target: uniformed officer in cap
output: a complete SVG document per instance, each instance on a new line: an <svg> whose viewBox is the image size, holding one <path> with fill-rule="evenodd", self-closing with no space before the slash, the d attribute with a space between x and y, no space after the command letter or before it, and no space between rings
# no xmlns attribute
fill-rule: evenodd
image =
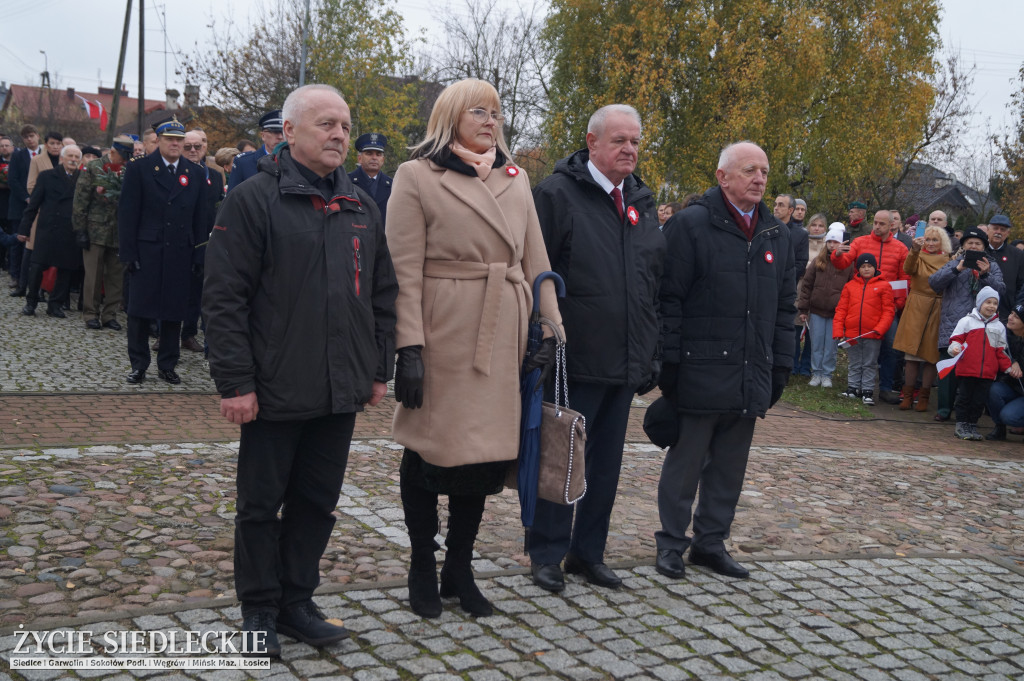
<svg viewBox="0 0 1024 681"><path fill-rule="evenodd" d="M277 144L283 141L283 121L281 109L275 109L266 113L259 119L260 133L263 144L261 148L253 152L242 153L235 157L234 164L228 182L228 190L232 189L244 180L256 175L258 159L272 153Z"/></svg>
<svg viewBox="0 0 1024 681"><path fill-rule="evenodd" d="M158 376L172 385L182 382L175 370L180 355L179 336L186 309L192 272L201 268L206 239L203 194L205 175L203 168L182 156L185 127L173 117L153 126L159 138L157 150L146 156L132 160L125 169L118 211L120 259L130 273L130 290L127 303L127 342L132 371L127 377L128 383L137 384L143 382L151 359L148 341L151 320L160 320L160 342L157 360Z"/></svg>
<svg viewBox="0 0 1024 681"><path fill-rule="evenodd" d="M386 206L391 194L392 178L382 172L385 158L384 152L387 145L387 139L384 135L377 133L369 133L361 135L354 144L357 151L357 168L349 176L353 184L367 192L375 201L380 210L382 222L386 220Z"/></svg>

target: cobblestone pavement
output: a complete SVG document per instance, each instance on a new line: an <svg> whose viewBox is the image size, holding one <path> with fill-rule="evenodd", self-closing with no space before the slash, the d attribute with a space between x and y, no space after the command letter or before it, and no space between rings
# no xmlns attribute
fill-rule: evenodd
<svg viewBox="0 0 1024 681"><path fill-rule="evenodd" d="M621 592L591 587L573 576L564 594L554 596L533 587L526 576L517 498L511 491L489 498L474 565L499 614L473 621L449 602L441 620L423 621L409 611L404 583L409 553L397 487L400 447L390 440L391 399L359 416L333 539L321 563L323 592L318 601L352 630L355 639L323 651L292 643L263 678L440 679L675 679L679 678L828 679L1024 678L1024 502L1024 452L1018 435L1003 443L965 443L952 439L949 426L880 406L876 422L834 421L781 406L760 422L729 549L753 569L748 581L726 580L694 567L683 581L669 581L653 572L656 490L663 454L644 439L640 426L647 397L634 405L606 558L627 581ZM234 629L240 619L233 599L231 550L237 428L222 421L202 357L183 352L183 384L176 389L153 379L137 389L122 383L127 364L123 333L88 331L76 315L64 320L19 317L15 300L0 295L0 625L0 659L9 659L14 629ZM90 673L108 678L242 679L243 671ZM12 671L0 663L0 679L75 678L70 672Z"/></svg>

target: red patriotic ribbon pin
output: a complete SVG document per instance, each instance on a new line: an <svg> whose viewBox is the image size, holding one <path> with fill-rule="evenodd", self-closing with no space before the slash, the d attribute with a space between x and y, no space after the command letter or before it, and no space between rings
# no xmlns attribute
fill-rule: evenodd
<svg viewBox="0 0 1024 681"><path fill-rule="evenodd" d="M506 170L507 175L511 177L516 177L520 172L518 168L514 166L509 166Z"/></svg>
<svg viewBox="0 0 1024 681"><path fill-rule="evenodd" d="M766 251L764 255L764 260L768 263L773 263L774 259L774 254L770 251Z"/></svg>
<svg viewBox="0 0 1024 681"><path fill-rule="evenodd" d="M629 206L626 212L626 215L630 223L635 226L638 223L639 215L638 211L633 206Z"/></svg>
<svg viewBox="0 0 1024 681"><path fill-rule="evenodd" d="M187 187L189 183L188 177L185 175L180 175L178 178L179 183L184 187Z"/></svg>

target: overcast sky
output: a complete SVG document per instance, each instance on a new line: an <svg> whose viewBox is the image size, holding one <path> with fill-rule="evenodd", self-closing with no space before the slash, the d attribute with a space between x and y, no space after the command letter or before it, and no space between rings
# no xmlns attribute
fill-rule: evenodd
<svg viewBox="0 0 1024 681"><path fill-rule="evenodd" d="M36 85L47 61L54 87L73 87L84 92L95 92L99 82L110 88L115 80L119 43L124 17L124 0L0 0L0 15L3 19L3 36L0 40L0 81ZM1020 0L943 0L944 11L940 34L944 45L960 50L966 64L976 63L974 91L976 133L983 133L987 120L995 130L1009 123L1008 106L1013 81L1024 58L1024 48L1018 36L1024 22L1024 3ZM174 73L177 62L175 55L192 51L195 44L209 45L213 37L208 26L212 17L222 26L228 13L244 27L250 11L261 0L176 0L168 5L160 0L142 0L146 2L146 97L163 100L166 87L184 90ZM397 5L409 29L434 29L437 3L430 0L397 0ZM138 0L134 1L124 80L132 96L138 92ZM46 39L43 25L70 30L77 40L65 35ZM168 52L165 59L163 22L165 13ZM499 0L500 6L513 7L519 4L516 0ZM460 0L451 4L458 10L465 7Z"/></svg>

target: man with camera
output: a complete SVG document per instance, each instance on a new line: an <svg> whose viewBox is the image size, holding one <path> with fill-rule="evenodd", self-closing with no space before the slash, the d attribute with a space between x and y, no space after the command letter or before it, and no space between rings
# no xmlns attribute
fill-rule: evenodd
<svg viewBox="0 0 1024 681"><path fill-rule="evenodd" d="M855 238L850 243L845 242L833 251L832 262L837 269L844 269L853 264L862 253L870 253L875 257L879 272L892 286L897 314L902 310L907 298L909 277L902 269L909 249L892 235L892 222L890 212L886 210L879 210L874 215L871 233ZM898 324L898 316L884 337L879 355L879 398L893 405L900 401L900 395L893 390L893 380L902 354L892 348Z"/></svg>

